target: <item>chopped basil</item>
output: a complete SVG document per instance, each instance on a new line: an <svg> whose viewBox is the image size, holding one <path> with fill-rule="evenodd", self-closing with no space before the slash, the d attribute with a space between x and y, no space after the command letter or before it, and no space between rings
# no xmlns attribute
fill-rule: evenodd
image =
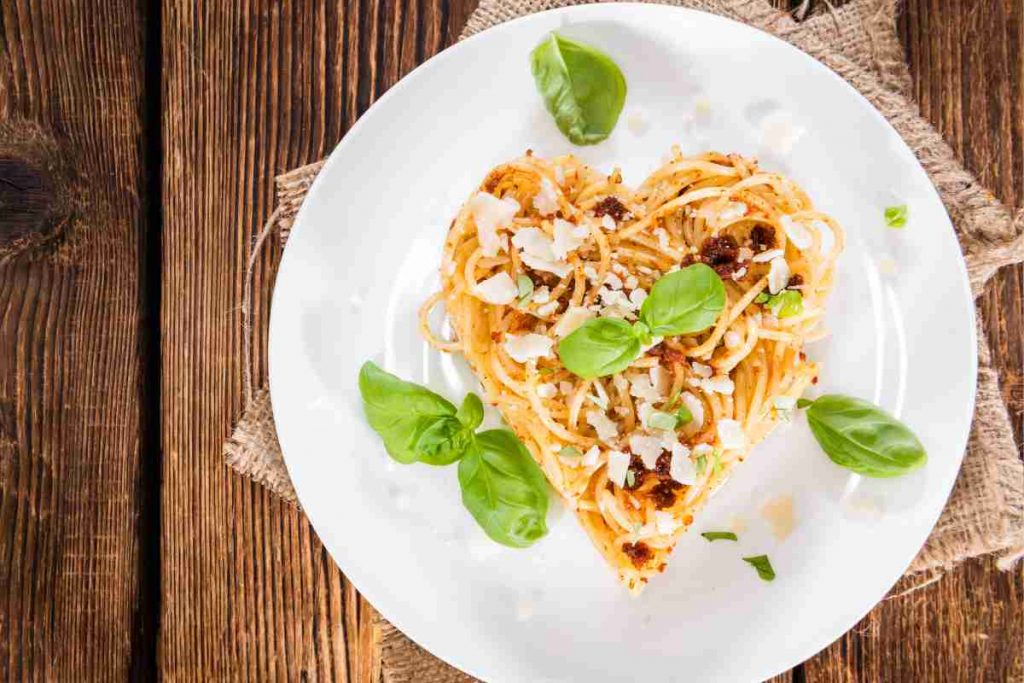
<svg viewBox="0 0 1024 683"><path fill-rule="evenodd" d="M908 206L905 204L893 206L886 207L884 211L884 216L887 226L891 228L904 228L908 219Z"/></svg>
<svg viewBox="0 0 1024 683"><path fill-rule="evenodd" d="M684 425L689 423L693 420L693 416L690 410L684 405L680 405L674 413L679 425Z"/></svg>
<svg viewBox="0 0 1024 683"><path fill-rule="evenodd" d="M573 446L564 446L559 453L560 457L568 459L577 459L583 456L580 450Z"/></svg>
<svg viewBox="0 0 1024 683"><path fill-rule="evenodd" d="M634 471L630 469L626 471L625 479L625 483L626 487L631 488L635 486L636 481L636 477Z"/></svg>
<svg viewBox="0 0 1024 683"><path fill-rule="evenodd" d="M714 476L718 476L720 472L721 468L721 464L720 457L721 454L719 449L715 448L712 453L713 461L712 471Z"/></svg>
<svg viewBox="0 0 1024 683"><path fill-rule="evenodd" d="M721 531L711 531L709 532L702 532L700 535L709 541L722 540L726 540L737 541L738 539L737 535L733 532Z"/></svg>
<svg viewBox="0 0 1024 683"><path fill-rule="evenodd" d="M786 289L770 297L767 302L767 306L773 315L780 319L782 319L798 315L803 312L803 301L801 293L795 290Z"/></svg>
<svg viewBox="0 0 1024 683"><path fill-rule="evenodd" d="M522 306L528 302L532 296L534 291L534 284L531 278L524 274L519 274L516 279L516 283L518 292L518 304Z"/></svg>
<svg viewBox="0 0 1024 683"><path fill-rule="evenodd" d="M668 413L659 411L653 411L649 417L647 422L647 426L652 429L669 430L674 430L677 424L677 416Z"/></svg>
<svg viewBox="0 0 1024 683"><path fill-rule="evenodd" d="M768 302L770 297L769 293L765 291L761 291L755 298L753 302L757 304L763 304Z"/></svg>
<svg viewBox="0 0 1024 683"><path fill-rule="evenodd" d="M776 575L767 555L760 555L758 556L744 557L743 560L753 566L756 570L759 577L764 581L769 582L775 579Z"/></svg>
<svg viewBox="0 0 1024 683"><path fill-rule="evenodd" d="M707 464L707 459L705 455L699 455L696 461L696 468L698 476L701 476L705 473Z"/></svg>

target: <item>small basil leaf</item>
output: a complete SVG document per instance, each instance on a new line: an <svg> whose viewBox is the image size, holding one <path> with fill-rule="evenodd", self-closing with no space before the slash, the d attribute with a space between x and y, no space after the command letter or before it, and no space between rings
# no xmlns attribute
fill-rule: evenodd
<svg viewBox="0 0 1024 683"><path fill-rule="evenodd" d="M418 461L436 465L448 464L458 459L472 438L472 429L467 430L456 416L456 409L450 402L424 387L403 380L382 370L371 361L362 366L359 377L359 386L365 414L370 425L382 438L387 452L396 461L406 464Z"/></svg>
<svg viewBox="0 0 1024 683"><path fill-rule="evenodd" d="M473 431L481 425L484 415L484 408L481 400L476 394L471 392L464 399L462 404L458 410L456 416L466 429Z"/></svg>
<svg viewBox="0 0 1024 683"><path fill-rule="evenodd" d="M807 419L813 435L831 460L837 464L865 476L883 478L899 476L917 469L925 464L927 457L924 447L907 426L878 407L864 400L831 393L815 399L807 409Z"/></svg>
<svg viewBox="0 0 1024 683"><path fill-rule="evenodd" d="M487 535L493 540L507 546L520 548L529 546L547 533L546 518L549 499L545 477L525 447L511 431L499 429L480 432L458 465L458 476L464 505Z"/></svg>
<svg viewBox="0 0 1024 683"><path fill-rule="evenodd" d="M706 329L714 324L725 305L725 289L721 279L716 272L705 264L695 264L666 275L656 282L641 306L640 317L654 336L669 336L695 333Z"/></svg>
<svg viewBox="0 0 1024 683"><path fill-rule="evenodd" d="M744 557L743 560L753 566L756 570L759 577L763 580L769 582L774 580L776 575L767 555L760 555L758 556Z"/></svg>
<svg viewBox="0 0 1024 683"><path fill-rule="evenodd" d="M906 225L908 217L908 206L905 204L887 207L884 209L884 216L887 226L891 228L902 228Z"/></svg>
<svg viewBox="0 0 1024 683"><path fill-rule="evenodd" d="M698 476L702 476L705 472L707 464L707 459L705 455L701 455L696 459L696 463L695 463Z"/></svg>
<svg viewBox="0 0 1024 683"><path fill-rule="evenodd" d="M684 405L680 405L677 409L675 413L679 425L684 425L693 421L693 416L690 410Z"/></svg>
<svg viewBox="0 0 1024 683"><path fill-rule="evenodd" d="M558 345L558 353L562 363L569 371L584 379L590 379L614 374L625 369L639 356L641 345L629 323L615 318L599 318L589 320L563 339Z"/></svg>
<svg viewBox="0 0 1024 683"><path fill-rule="evenodd" d="M726 540L737 541L738 539L737 535L733 532L715 531L703 532L700 535L709 541L722 540Z"/></svg>
<svg viewBox="0 0 1024 683"><path fill-rule="evenodd" d="M674 430L678 422L677 416L672 414L660 411L653 411L648 418L646 426L652 429L667 430Z"/></svg>
<svg viewBox="0 0 1024 683"><path fill-rule="evenodd" d="M518 304L521 306L527 303L531 298L534 292L534 283L530 277L524 274L517 275L516 281L518 297Z"/></svg>
<svg viewBox="0 0 1024 683"><path fill-rule="evenodd" d="M793 290L784 290L770 297L767 302L767 306L775 317L782 319L798 315L803 312L803 300L800 292Z"/></svg>
<svg viewBox="0 0 1024 683"><path fill-rule="evenodd" d="M611 58L596 48L568 39L556 33L552 33L531 52L531 71L537 88L549 113L553 116L560 131L573 143L579 145L595 144L608 137L616 124L623 106L627 90L626 81L621 71Z"/></svg>
<svg viewBox="0 0 1024 683"><path fill-rule="evenodd" d="M763 291L757 295L753 301L756 304L763 304L768 302L770 298L769 292Z"/></svg>
<svg viewBox="0 0 1024 683"><path fill-rule="evenodd" d="M573 446L564 446L559 452L559 457L569 460L576 460L582 457L582 452L577 448Z"/></svg>

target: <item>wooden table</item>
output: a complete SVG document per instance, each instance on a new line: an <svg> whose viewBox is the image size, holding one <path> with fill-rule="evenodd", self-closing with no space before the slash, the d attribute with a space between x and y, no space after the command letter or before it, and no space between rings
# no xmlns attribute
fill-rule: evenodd
<svg viewBox="0 0 1024 683"><path fill-rule="evenodd" d="M375 667L368 608L331 562L302 514L224 467L219 449L242 405L240 301L244 264L251 239L272 208L274 174L325 156L368 105L411 68L455 40L475 0L162 0L0 0L0 277L0 680L148 679L157 671L170 680L214 679L369 680ZM1024 5L1021 0L908 0L899 24L922 108L968 164L1006 202L1024 201ZM885 600L844 638L782 678L798 681L881 680L1018 680L1024 673L1024 583L1021 572L998 574L991 560L978 560L913 593ZM1001 271L981 304L1021 443L1024 269ZM264 255L257 284L257 315L266 316L278 249ZM265 375L261 352L253 358Z"/></svg>

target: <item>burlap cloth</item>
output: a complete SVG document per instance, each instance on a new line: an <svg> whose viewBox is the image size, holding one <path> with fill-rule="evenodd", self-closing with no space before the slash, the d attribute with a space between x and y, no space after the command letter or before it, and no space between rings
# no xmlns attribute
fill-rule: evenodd
<svg viewBox="0 0 1024 683"><path fill-rule="evenodd" d="M817 13L799 24L793 17L770 7L765 0L671 0L667 3L712 12L747 23L787 40L826 64L858 89L887 118L915 152L939 192L954 223L966 259L972 288L976 296L999 267L1024 260L1024 210L1012 211L994 199L958 161L953 152L910 100L910 78L895 31L896 0L854 0L841 8ZM958 480L942 516L908 573L943 571L968 558L997 552L1004 570L1024 552L1024 467L1019 457L982 326L979 332L979 368L977 402L968 448ZM296 499L276 438L267 386L254 391L251 375L251 272L264 239L275 231L284 244L297 211L323 162L315 163L277 177L278 206L254 245L243 297L247 405L223 452L228 464L293 503ZM380 633L382 674L387 682L464 680L468 677L426 653L381 618ZM575 0L483 0L467 22L462 38L524 14L582 2ZM978 311L979 325L985 325Z"/></svg>

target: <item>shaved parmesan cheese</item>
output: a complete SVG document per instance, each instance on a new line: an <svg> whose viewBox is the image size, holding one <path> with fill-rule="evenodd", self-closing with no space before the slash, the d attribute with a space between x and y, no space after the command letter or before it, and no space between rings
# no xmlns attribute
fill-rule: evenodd
<svg viewBox="0 0 1024 683"><path fill-rule="evenodd" d="M635 310L639 309L649 294L642 288L638 288L629 293L629 301L633 306Z"/></svg>
<svg viewBox="0 0 1024 683"><path fill-rule="evenodd" d="M618 431L616 423L607 417L602 411L594 410L589 410L586 414L586 420L588 424L594 428L600 441L610 442L618 436Z"/></svg>
<svg viewBox="0 0 1024 683"><path fill-rule="evenodd" d="M585 226L578 226L557 217L554 222L554 239L552 243L552 251L556 259L560 260L564 260L570 252L574 251L582 245L585 237L590 233Z"/></svg>
<svg viewBox="0 0 1024 683"><path fill-rule="evenodd" d="M705 378L710 378L713 374L713 370L710 366L694 361L691 365L693 371L698 377Z"/></svg>
<svg viewBox="0 0 1024 683"><path fill-rule="evenodd" d="M659 437L635 434L629 438L629 445L631 452L639 456L647 469L655 469L658 458L665 449L663 447L663 440Z"/></svg>
<svg viewBox="0 0 1024 683"><path fill-rule="evenodd" d="M659 247L664 251L670 250L670 246L669 237L667 231L663 228L658 228L653 231L659 243Z"/></svg>
<svg viewBox="0 0 1024 683"><path fill-rule="evenodd" d="M779 111L764 118L760 131L760 145L762 149L778 156L788 155L798 140L802 137L804 130L794 125L792 118L787 112Z"/></svg>
<svg viewBox="0 0 1024 683"><path fill-rule="evenodd" d="M718 220L719 224L729 223L737 220L746 215L748 208L746 204L742 202L730 202L718 213Z"/></svg>
<svg viewBox="0 0 1024 683"><path fill-rule="evenodd" d="M630 394L634 397L647 401L651 403L655 403L663 399L664 395L652 383L649 375L643 374L637 374L629 377L628 380L630 384Z"/></svg>
<svg viewBox="0 0 1024 683"><path fill-rule="evenodd" d="M746 439L742 427L738 421L729 419L723 419L718 421L717 427L718 435L724 450L744 450L746 443Z"/></svg>
<svg viewBox="0 0 1024 683"><path fill-rule="evenodd" d="M728 376L720 375L712 378L703 380L701 385L704 390L710 393L717 393L725 395L732 395L735 387L734 383Z"/></svg>
<svg viewBox="0 0 1024 683"><path fill-rule="evenodd" d="M533 205L541 215L548 216L557 212L559 206L557 193L553 185L546 177L542 178L540 187L533 199Z"/></svg>
<svg viewBox="0 0 1024 683"><path fill-rule="evenodd" d="M557 393L557 387L551 383L545 383L537 386L536 391L537 395L541 398L546 399L554 397Z"/></svg>
<svg viewBox="0 0 1024 683"><path fill-rule="evenodd" d="M482 300L490 304L501 305L509 304L516 300L518 293L518 288L510 276L504 271L477 283L474 294Z"/></svg>
<svg viewBox="0 0 1024 683"><path fill-rule="evenodd" d="M594 317L594 312L582 307L573 306L565 311L553 328L553 333L559 338L564 338L581 326L586 321Z"/></svg>
<svg viewBox="0 0 1024 683"><path fill-rule="evenodd" d="M652 386L660 395L666 395L670 387L670 381L669 372L659 364L650 368L649 373Z"/></svg>
<svg viewBox="0 0 1024 683"><path fill-rule="evenodd" d="M606 275L604 284L611 290L621 290L623 286L622 280L615 274L610 272Z"/></svg>
<svg viewBox="0 0 1024 683"><path fill-rule="evenodd" d="M554 170L554 174L556 182L560 185L564 184L565 180L565 173L563 168L559 165L555 165Z"/></svg>
<svg viewBox="0 0 1024 683"><path fill-rule="evenodd" d="M512 238L512 244L521 250L521 260L529 267L535 270L552 273L562 277L572 271L572 266L566 262L557 259L554 253L553 242L544 231L536 227L529 226L520 229Z"/></svg>
<svg viewBox="0 0 1024 683"><path fill-rule="evenodd" d="M727 348L732 349L739 347L742 343L742 336L731 329L724 334L724 343Z"/></svg>
<svg viewBox="0 0 1024 683"><path fill-rule="evenodd" d="M595 445L587 450L582 459L583 466L588 468L593 467L598 464L599 460L600 450L598 446Z"/></svg>
<svg viewBox="0 0 1024 683"><path fill-rule="evenodd" d="M768 281L769 290L771 294L776 294L783 290L789 282L790 276L790 269L787 261L783 257L778 257L771 260Z"/></svg>
<svg viewBox="0 0 1024 683"><path fill-rule="evenodd" d="M671 513L659 510L654 512L655 522L655 526L657 533L665 535L671 534L677 530L681 525L674 517Z"/></svg>
<svg viewBox="0 0 1024 683"><path fill-rule="evenodd" d="M559 301L552 301L542 305L537 308L537 313L539 316L546 317L551 315L555 313L559 305Z"/></svg>
<svg viewBox="0 0 1024 683"><path fill-rule="evenodd" d="M522 363L542 357L548 357L551 353L552 339L543 335L532 333L517 335L506 334L503 346L506 352L515 362Z"/></svg>
<svg viewBox="0 0 1024 683"><path fill-rule="evenodd" d="M613 218L609 214L604 214L601 218L601 226L604 230L608 231L612 231L616 230L617 226Z"/></svg>
<svg viewBox="0 0 1024 683"><path fill-rule="evenodd" d="M655 411L655 409L651 403L645 402L640 402L637 406L637 415L642 425L647 426L649 418Z"/></svg>
<svg viewBox="0 0 1024 683"><path fill-rule="evenodd" d="M470 199L470 211L477 229L478 240L483 254L490 257L496 256L501 245L497 230L511 226L514 217L520 211L520 206L514 198L509 197L500 199L486 192L478 192Z"/></svg>
<svg viewBox="0 0 1024 683"><path fill-rule="evenodd" d="M695 396L689 392L683 392L680 397L683 403L692 415L693 419L687 426L692 426L699 429L704 423L704 404Z"/></svg>
<svg viewBox="0 0 1024 683"><path fill-rule="evenodd" d="M670 467L670 477L681 484L691 485L695 484L697 480L697 475L695 466L690 457L690 449L680 443L675 443L672 447L672 457Z"/></svg>
<svg viewBox="0 0 1024 683"><path fill-rule="evenodd" d="M567 395L571 394L574 388L574 386L571 382L563 380L564 381L560 381L558 386L559 390L562 394Z"/></svg>
<svg viewBox="0 0 1024 683"><path fill-rule="evenodd" d="M798 249L802 251L813 245L813 238L809 230L803 225L794 220L790 215L782 215L780 218L780 224L783 228L790 242Z"/></svg>
<svg viewBox="0 0 1024 683"><path fill-rule="evenodd" d="M608 452L608 460L607 471L608 479L616 486L623 487L630 462L630 456L622 452L613 450Z"/></svg>
<svg viewBox="0 0 1024 683"><path fill-rule="evenodd" d="M773 406L780 410L791 410L795 408L796 404L796 399L790 396L776 396L773 400Z"/></svg>
<svg viewBox="0 0 1024 683"><path fill-rule="evenodd" d="M532 298L533 303L544 304L550 302L550 289L546 286L542 286L534 290Z"/></svg>
<svg viewBox="0 0 1024 683"><path fill-rule="evenodd" d="M781 249L770 249L772 250L767 250L756 255L750 260L755 263L766 263L776 258L784 256L784 251Z"/></svg>
<svg viewBox="0 0 1024 683"><path fill-rule="evenodd" d="M624 282L625 289L633 290L638 287L638 279L633 275L629 275Z"/></svg>
<svg viewBox="0 0 1024 683"><path fill-rule="evenodd" d="M694 446L692 450L692 455L696 457L707 456L711 455L713 451L713 447L705 443L701 443Z"/></svg>

